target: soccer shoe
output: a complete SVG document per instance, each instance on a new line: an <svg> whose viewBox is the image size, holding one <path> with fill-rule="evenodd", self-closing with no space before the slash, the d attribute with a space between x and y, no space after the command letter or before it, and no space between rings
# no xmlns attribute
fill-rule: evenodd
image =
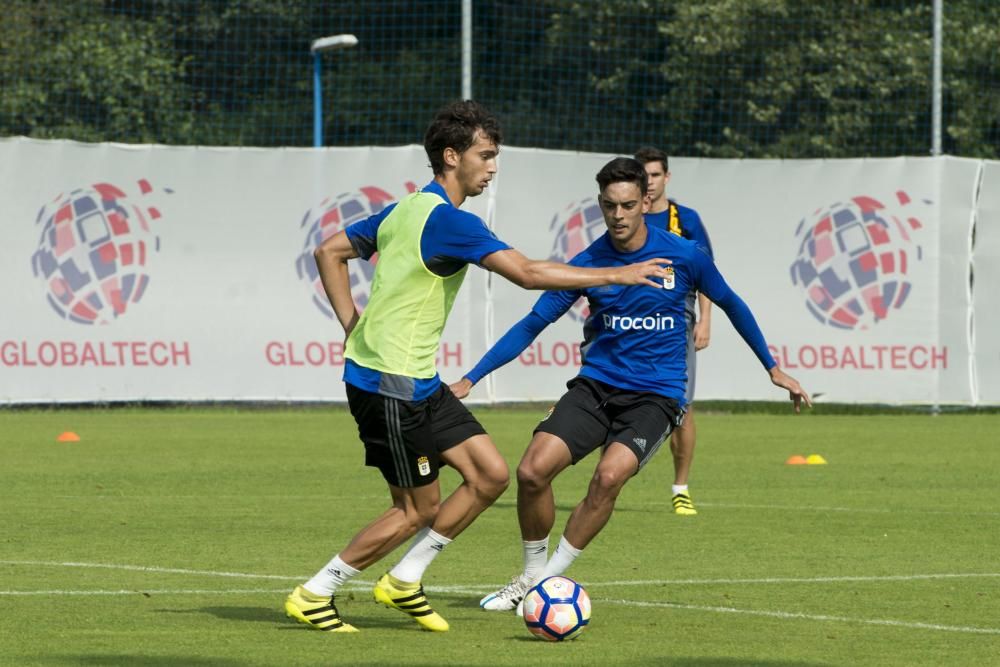
<svg viewBox="0 0 1000 667"><path fill-rule="evenodd" d="M287 598L284 605L287 617L293 618L318 630L332 632L359 632L355 627L342 621L335 605L333 596L320 596L312 594L301 586L297 586Z"/></svg>
<svg viewBox="0 0 1000 667"><path fill-rule="evenodd" d="M401 611L409 615L425 629L437 632L442 632L450 630L448 622L431 609L420 583L400 586L401 582L387 573L380 578L374 587L373 594L376 601L384 605Z"/></svg>
<svg viewBox="0 0 1000 667"><path fill-rule="evenodd" d="M493 611L510 611L516 607L531 588L532 581L523 574L518 574L513 577L509 583L499 590L484 597L480 600L480 605L483 609Z"/></svg>
<svg viewBox="0 0 1000 667"><path fill-rule="evenodd" d="M694 507L693 502L690 496L687 492L679 492L673 496L672 501L674 513L680 515L696 515L697 511Z"/></svg>

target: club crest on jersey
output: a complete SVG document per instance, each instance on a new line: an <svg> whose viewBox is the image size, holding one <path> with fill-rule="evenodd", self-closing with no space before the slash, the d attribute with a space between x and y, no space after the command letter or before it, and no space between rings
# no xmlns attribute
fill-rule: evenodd
<svg viewBox="0 0 1000 667"><path fill-rule="evenodd" d="M675 273L673 267L667 266L664 270L666 274L663 279L663 288L671 290L675 288Z"/></svg>
<svg viewBox="0 0 1000 667"><path fill-rule="evenodd" d="M417 465L418 471L421 476L426 476L430 474L431 470L428 458L424 456L422 456L417 459Z"/></svg>

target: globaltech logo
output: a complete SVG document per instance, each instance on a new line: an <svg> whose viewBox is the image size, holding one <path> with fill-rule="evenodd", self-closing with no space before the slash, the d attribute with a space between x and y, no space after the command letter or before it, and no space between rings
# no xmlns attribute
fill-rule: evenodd
<svg viewBox="0 0 1000 667"><path fill-rule="evenodd" d="M792 283L802 289L806 308L820 322L834 328L848 330L865 330L887 319L893 311L903 307L911 292L910 272L923 258L923 251L917 240L924 225L920 218L931 201L913 199L905 191L897 191L888 204L869 196L860 195L816 211L800 221L796 230L798 253L790 268Z"/></svg>
<svg viewBox="0 0 1000 667"><path fill-rule="evenodd" d="M589 246L607 230L601 210L596 198L591 197L569 204L565 209L554 216L550 224L550 232L554 233L554 240L550 257L552 261L567 262ZM569 316L580 323L589 316L589 308L585 299L580 299L568 312Z"/></svg>
<svg viewBox="0 0 1000 667"><path fill-rule="evenodd" d="M306 211L299 226L306 231L302 248L295 261L296 273L309 289L313 302L319 310L333 320L335 315L323 288L313 254L316 248L326 240L348 225L376 214L397 200L387 191L375 186L365 186L357 190L326 198L318 206ZM367 305L378 256L374 255L369 261L355 260L348 263L353 300L361 311ZM406 183L407 192L414 192L414 184Z"/></svg>
<svg viewBox="0 0 1000 667"><path fill-rule="evenodd" d="M115 184L99 183L58 195L50 204L42 206L35 220L42 228L37 249L31 257L32 272L43 284L49 304L60 317L84 325L107 324L121 317L143 297L150 281L149 266L153 254L159 251L160 241L154 228L161 220L161 210L151 203L155 190L147 179L139 179L131 195ZM172 195L172 190L166 188L161 191Z"/></svg>

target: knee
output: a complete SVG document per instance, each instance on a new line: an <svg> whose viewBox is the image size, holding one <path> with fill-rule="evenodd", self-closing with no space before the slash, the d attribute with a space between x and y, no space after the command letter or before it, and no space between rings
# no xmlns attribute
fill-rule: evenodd
<svg viewBox="0 0 1000 667"><path fill-rule="evenodd" d="M595 473L591 481L590 490L591 495L598 495L602 497L607 497L616 498L627 481L628 477L623 472L619 470L609 468L599 469Z"/></svg>
<svg viewBox="0 0 1000 667"><path fill-rule="evenodd" d="M480 470L475 479L470 481L477 495L484 500L491 503L501 496L508 487L510 482L509 470L506 463L501 457L498 461L494 462Z"/></svg>
<svg viewBox="0 0 1000 667"><path fill-rule="evenodd" d="M547 487L549 483L549 478L529 462L522 461L519 465L516 472L518 485L520 489L535 492L540 491Z"/></svg>

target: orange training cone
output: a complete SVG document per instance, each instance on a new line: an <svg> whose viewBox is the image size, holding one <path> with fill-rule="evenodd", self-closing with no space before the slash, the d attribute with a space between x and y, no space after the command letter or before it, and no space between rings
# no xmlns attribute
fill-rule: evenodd
<svg viewBox="0 0 1000 667"><path fill-rule="evenodd" d="M807 464L807 458L801 455L794 455L787 459L785 463L788 465L803 465Z"/></svg>
<svg viewBox="0 0 1000 667"><path fill-rule="evenodd" d="M80 441L79 435L72 431L68 431L60 434L57 438L57 442L76 442Z"/></svg>

